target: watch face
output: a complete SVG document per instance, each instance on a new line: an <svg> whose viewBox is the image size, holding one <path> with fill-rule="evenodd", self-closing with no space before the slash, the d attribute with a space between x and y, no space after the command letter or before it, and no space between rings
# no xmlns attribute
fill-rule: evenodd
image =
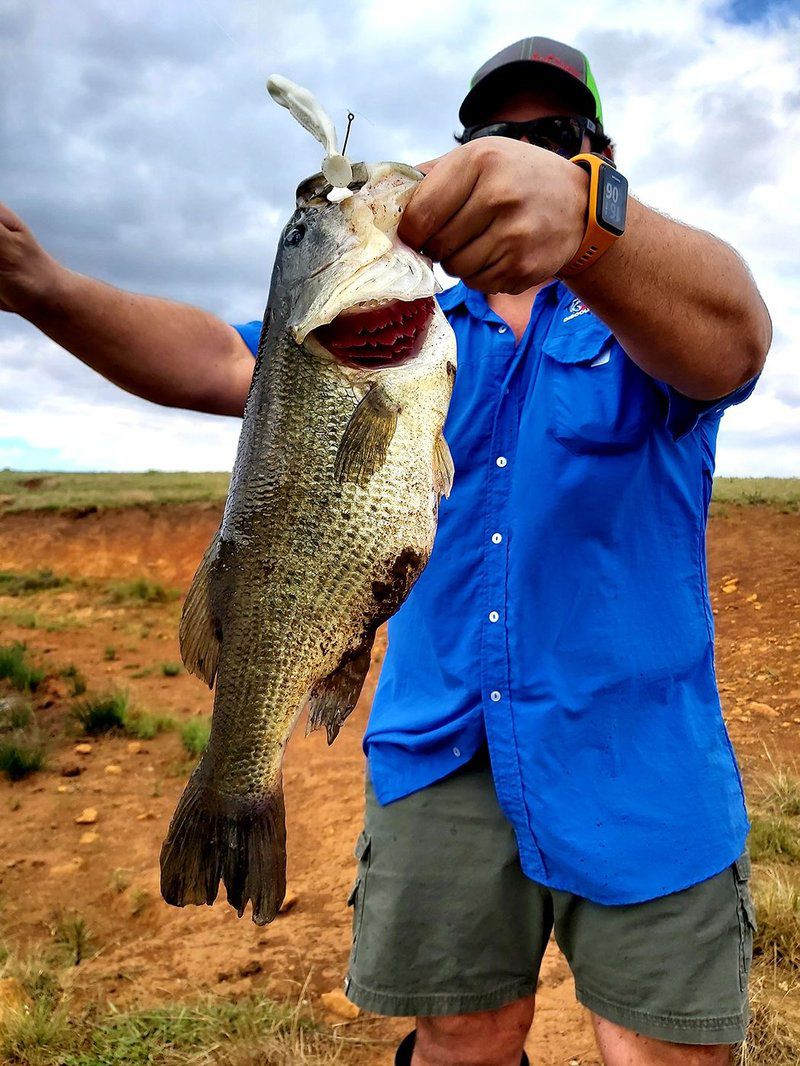
<svg viewBox="0 0 800 1066"><path fill-rule="evenodd" d="M600 168L598 188L598 199L596 215L598 223L604 228L618 236L623 233L625 225L628 189L627 179L617 171L610 166L604 165Z"/></svg>

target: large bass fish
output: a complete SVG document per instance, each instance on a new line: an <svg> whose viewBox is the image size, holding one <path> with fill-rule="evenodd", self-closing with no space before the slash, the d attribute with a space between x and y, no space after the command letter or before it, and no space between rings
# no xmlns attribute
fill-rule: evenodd
<svg viewBox="0 0 800 1066"><path fill-rule="evenodd" d="M186 667L215 689L210 743L189 781L173 817L161 854L162 896L174 905L214 903L221 880L240 917L250 900L253 920L262 925L276 917L285 893L285 827L281 767L285 745L304 706L309 706L309 729L324 727L330 744L355 705L369 666L375 630L400 607L426 564L433 545L439 499L450 491L454 468L442 432L455 376L455 337L433 297L438 288L430 263L397 240L397 223L422 174L402 163L353 164L346 199L335 198L323 173L306 180L298 189L296 210L281 236L228 499L221 524L189 589L180 626L181 651Z"/></svg>

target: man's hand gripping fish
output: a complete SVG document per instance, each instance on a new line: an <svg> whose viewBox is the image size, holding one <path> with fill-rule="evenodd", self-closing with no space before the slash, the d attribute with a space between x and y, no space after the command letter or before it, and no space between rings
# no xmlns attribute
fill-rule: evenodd
<svg viewBox="0 0 800 1066"><path fill-rule="evenodd" d="M161 883L164 900L175 905L214 903L221 879L240 917L250 900L255 923L268 924L278 912L285 893L286 841L281 767L285 745L304 706L309 705L309 730L324 726L330 744L355 705L368 669L375 630L399 608L426 564L433 546L440 496L449 494L454 469L442 432L455 375L455 337L433 297L438 287L429 262L401 243L395 235L401 214L423 174L401 163L352 164L338 152L333 124L309 94L281 77L268 81L269 92L323 143L327 153L322 170L297 188L297 209L281 235L255 368L224 515L187 594L180 626L181 653L187 668L215 688L211 739L178 804L161 852Z"/></svg>

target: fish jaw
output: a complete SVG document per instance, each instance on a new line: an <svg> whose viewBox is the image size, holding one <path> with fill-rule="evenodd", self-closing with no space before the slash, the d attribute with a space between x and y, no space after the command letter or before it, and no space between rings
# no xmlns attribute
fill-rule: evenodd
<svg viewBox="0 0 800 1066"><path fill-rule="evenodd" d="M365 313L384 305L401 302L410 304L432 298L441 288L434 274L431 261L401 242L396 232L403 212L422 176L420 172L401 164L384 163L364 167L369 177L355 195L340 204L331 206L329 210L339 212L334 218L341 227L340 256L317 273L304 299L299 300L290 317L288 325L294 340L301 346L312 332L331 323L340 316ZM402 318L410 317L403 311Z"/></svg>
<svg viewBox="0 0 800 1066"><path fill-rule="evenodd" d="M391 300L365 302L342 312L332 321L311 332L306 338L306 347L317 354L323 354L343 366L370 371L404 365L419 355L436 306L432 295L411 301Z"/></svg>

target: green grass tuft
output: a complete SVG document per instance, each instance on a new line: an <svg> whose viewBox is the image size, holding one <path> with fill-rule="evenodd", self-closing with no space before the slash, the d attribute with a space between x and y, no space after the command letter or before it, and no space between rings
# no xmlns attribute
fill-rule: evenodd
<svg viewBox="0 0 800 1066"><path fill-rule="evenodd" d="M124 731L129 707L129 693L119 690L114 690L103 694L85 697L74 704L73 713L87 735L97 735L114 731Z"/></svg>
<svg viewBox="0 0 800 1066"><path fill-rule="evenodd" d="M9 571L0 571L0 595L11 596L19 596L62 587L69 584L69 579L55 575L51 570L47 569L25 573L17 573Z"/></svg>
<svg viewBox="0 0 800 1066"><path fill-rule="evenodd" d="M124 730L126 734L141 740L150 740L160 733L175 729L175 722L171 717L153 715L143 711L128 713L125 718Z"/></svg>
<svg viewBox="0 0 800 1066"><path fill-rule="evenodd" d="M0 736L0 770L12 781L20 780L29 775L42 769L45 763L45 748L37 736L23 730L18 731Z"/></svg>
<svg viewBox="0 0 800 1066"><path fill-rule="evenodd" d="M13 687L20 691L34 692L45 676L45 669L31 665L28 660L26 646L22 643L16 642L5 646L0 646L0 679L8 680Z"/></svg>
<svg viewBox="0 0 800 1066"><path fill-rule="evenodd" d="M91 936L85 919L76 912L67 913L59 910L53 916L51 924L51 933L56 944L63 950L70 961L70 965L77 966L87 957L91 946Z"/></svg>
<svg viewBox="0 0 800 1066"><path fill-rule="evenodd" d="M109 590L109 600L113 603L166 603L177 599L181 594L176 590L168 589L158 583L143 577L132 581L115 585Z"/></svg>
<svg viewBox="0 0 800 1066"><path fill-rule="evenodd" d="M161 664L161 672L166 677L175 677L180 675L182 671L182 664L174 662L166 662Z"/></svg>
<svg viewBox="0 0 800 1066"><path fill-rule="evenodd" d="M112 690L103 694L87 696L73 704L73 713L87 735L94 735L116 732L143 740L153 739L159 733L173 729L175 725L174 720L168 716L154 715L144 711L131 708L129 694L122 690Z"/></svg>
<svg viewBox="0 0 800 1066"><path fill-rule="evenodd" d="M0 1019L0 1051L1 1061L8 1066L59 1066L66 1061L62 1056L64 1051L69 1052L76 1042L66 1010L59 1004L54 1008L42 1000L36 1000L26 1010L6 1012Z"/></svg>
<svg viewBox="0 0 800 1066"><path fill-rule="evenodd" d="M5 698L0 698L0 732L7 732L25 729L32 723L32 709L29 701L22 697L13 695Z"/></svg>
<svg viewBox="0 0 800 1066"><path fill-rule="evenodd" d="M200 756L207 746L210 734L210 720L201 718L192 718L181 727L181 740L185 749L189 755L196 757Z"/></svg>

